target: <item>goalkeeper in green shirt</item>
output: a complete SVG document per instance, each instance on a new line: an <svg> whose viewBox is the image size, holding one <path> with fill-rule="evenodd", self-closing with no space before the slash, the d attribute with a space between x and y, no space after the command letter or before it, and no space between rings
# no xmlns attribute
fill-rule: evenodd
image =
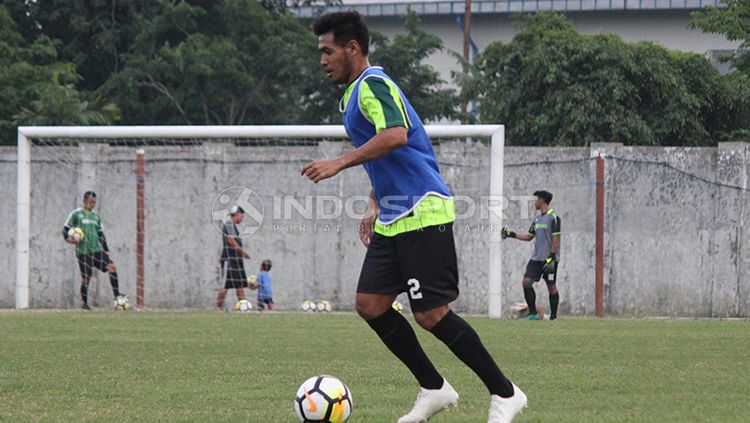
<svg viewBox="0 0 750 423"><path fill-rule="evenodd" d="M96 213L92 211L96 204L97 198L93 191L84 192L82 207L74 209L69 215L63 229L62 234L66 242L76 245L75 252L81 274L81 285L80 290L83 309L90 310L88 303L88 286L92 273L92 269L96 268L105 273L109 273L110 281L115 298L119 297L118 278L115 265L110 258L109 251L101 222L101 217ZM69 229L78 227L83 231L83 237L79 239L69 235Z"/></svg>

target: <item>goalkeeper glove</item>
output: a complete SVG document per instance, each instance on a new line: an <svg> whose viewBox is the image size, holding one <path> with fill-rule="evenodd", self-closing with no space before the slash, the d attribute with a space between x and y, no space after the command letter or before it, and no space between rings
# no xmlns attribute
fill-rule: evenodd
<svg viewBox="0 0 750 423"><path fill-rule="evenodd" d="M556 254L552 251L546 260L544 265L543 266L543 271L546 273L554 273L557 263L558 260Z"/></svg>
<svg viewBox="0 0 750 423"><path fill-rule="evenodd" d="M516 238L516 234L515 232L510 230L508 227L504 227L501 232L501 235L502 239L508 238L508 237L512 238Z"/></svg>

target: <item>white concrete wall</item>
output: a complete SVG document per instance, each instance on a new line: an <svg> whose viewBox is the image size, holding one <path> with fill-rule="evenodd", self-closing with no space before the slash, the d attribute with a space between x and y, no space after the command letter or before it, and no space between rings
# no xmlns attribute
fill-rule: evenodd
<svg viewBox="0 0 750 423"><path fill-rule="evenodd" d="M750 168L750 145L727 143L715 148L628 148L607 144L586 148L506 148L504 190L508 200L506 224L524 231L534 215L525 196L542 187L556 194L552 204L563 218L562 258L559 280L562 313L591 314L594 308L594 155L608 155L606 191L606 307L609 314L689 316L750 316L750 256L748 175ZM309 159L335 156L348 148L348 143L327 143L305 147L236 147L230 144L211 144L192 148L146 147L146 306L156 308L211 308L220 284L217 263L221 237L210 220L213 201L223 189L240 184L255 191L263 201L266 216L260 231L244 241L254 258L245 262L249 273L255 273L262 259L273 259L274 298L282 309L295 309L304 298L330 299L340 309L352 310L356 283L364 252L357 236L357 218L314 216L308 220L295 211L288 220L283 215L282 198L293 198L303 203L308 195L344 199L369 193L369 182L361 168L347 170L342 175L316 185L299 176L300 166ZM32 172L31 308L77 308L79 274L71 247L64 243L59 233L67 213L79 203L83 190L96 189L113 258L117 263L123 291L135 300L135 207L134 148L100 146L69 149L64 157L77 160L83 155L98 162L69 166L35 150ZM455 227L458 250L461 295L454 308L465 312L487 313L488 240L494 233L482 213L481 198L489 192L489 152L486 146L454 142L441 144L437 151L442 173L454 193L479 202L475 214L467 214L466 201L459 203L459 217ZM503 308L523 299L520 282L532 245L508 239L503 244ZM15 148L0 148L0 223L9 228L15 227ZM0 308L14 306L15 230L9 230L0 243ZM100 274L93 288L95 304L108 305L112 295L107 279ZM539 304L546 304L546 288L538 287Z"/></svg>

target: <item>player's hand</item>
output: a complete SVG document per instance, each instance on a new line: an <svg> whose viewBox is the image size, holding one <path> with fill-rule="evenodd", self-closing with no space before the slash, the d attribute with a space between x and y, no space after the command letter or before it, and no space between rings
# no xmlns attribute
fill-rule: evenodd
<svg viewBox="0 0 750 423"><path fill-rule="evenodd" d="M374 214L372 217L366 215L361 221L359 227L359 237L364 246L368 248L370 243L370 239L373 233L374 224L375 220Z"/></svg>
<svg viewBox="0 0 750 423"><path fill-rule="evenodd" d="M65 240L66 242L74 245L79 244L81 240L80 239L76 240L71 236Z"/></svg>
<svg viewBox="0 0 750 423"><path fill-rule="evenodd" d="M360 223L359 228L359 236L361 241L366 248L368 248L370 243L370 239L373 233L374 226L376 218L378 213L378 209L376 203L371 197L368 201L368 205L364 215Z"/></svg>
<svg viewBox="0 0 750 423"><path fill-rule="evenodd" d="M341 171L341 167L338 160L320 160L306 163L302 168L301 175L302 175L307 177L315 183L319 182L319 181L333 177Z"/></svg>
<svg viewBox="0 0 750 423"><path fill-rule="evenodd" d="M514 231L512 231L507 227L503 227L503 228L501 232L501 238L504 239L508 238L508 237L512 238L516 238L516 234L517 235Z"/></svg>
<svg viewBox="0 0 750 423"><path fill-rule="evenodd" d="M251 258L250 254L246 251L243 250L242 253L243 257L249 259Z"/></svg>
<svg viewBox="0 0 750 423"><path fill-rule="evenodd" d="M543 271L546 273L554 273L555 270L557 265L558 261L557 257L555 253L550 253L543 266Z"/></svg>

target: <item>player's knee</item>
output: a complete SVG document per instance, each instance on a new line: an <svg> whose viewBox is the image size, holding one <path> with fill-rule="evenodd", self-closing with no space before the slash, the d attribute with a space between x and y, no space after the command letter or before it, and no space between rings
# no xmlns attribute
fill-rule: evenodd
<svg viewBox="0 0 750 423"><path fill-rule="evenodd" d="M443 319L449 310L446 306L424 312L415 312L414 315L415 321L423 328L429 331L441 320Z"/></svg>
<svg viewBox="0 0 750 423"><path fill-rule="evenodd" d="M558 292L558 288L557 290L556 284L551 283L547 283L548 290L550 294L557 294Z"/></svg>
<svg viewBox="0 0 750 423"><path fill-rule="evenodd" d="M358 296L356 300L356 310L359 316L366 320L370 320L375 318L383 314L388 309L383 309L378 302Z"/></svg>
<svg viewBox="0 0 750 423"><path fill-rule="evenodd" d="M524 288L528 288L533 286L534 281L528 278L525 278L522 282L523 289Z"/></svg>
<svg viewBox="0 0 750 423"><path fill-rule="evenodd" d="M88 285L89 283L89 278L82 278L81 280L81 284L84 285Z"/></svg>

